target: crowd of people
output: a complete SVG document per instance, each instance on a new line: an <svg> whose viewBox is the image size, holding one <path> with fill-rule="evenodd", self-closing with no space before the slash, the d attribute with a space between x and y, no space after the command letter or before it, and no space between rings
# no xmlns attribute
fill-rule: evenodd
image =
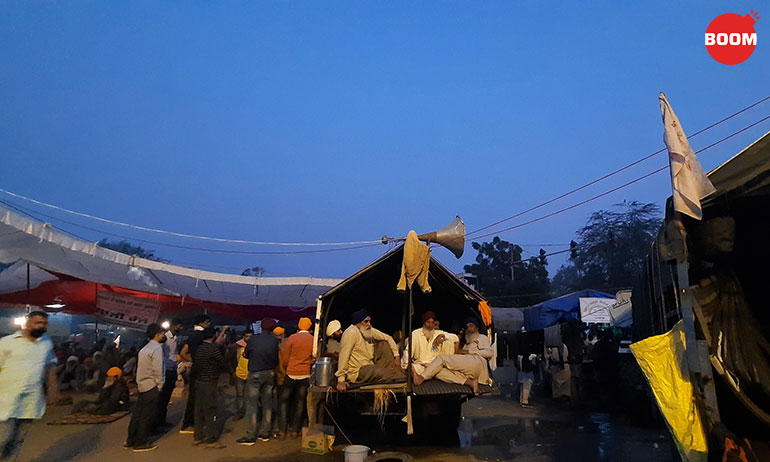
<svg viewBox="0 0 770 462"><path fill-rule="evenodd" d="M552 399L567 405L575 405L584 397L586 382L597 383L601 390L596 390L600 401L610 399L616 379L619 345L611 329L600 329L594 324L589 329L578 329L578 337L571 347L576 351L571 351L567 344L559 336L557 341L546 338L543 343L546 347L525 348L513 356L517 374L519 401L522 407L529 407L532 387L535 382L542 384L549 392ZM526 334L526 330L522 328L521 334ZM560 329L559 325L552 329Z"/></svg>
<svg viewBox="0 0 770 462"><path fill-rule="evenodd" d="M42 417L46 402L63 404L61 392L96 394L96 399L86 399L73 403L72 412L104 415L131 409L131 418L124 447L137 453L157 449L152 437L173 427L167 420L168 406L176 386L187 386L187 401L179 433L192 435L192 444L218 450L225 447L219 440L227 415L221 415L222 382L235 388L234 420L245 419L245 434L236 441L247 446L272 439L298 438L307 416L306 405L313 362L313 322L308 318L300 318L295 326L289 326L291 335L273 319L263 319L257 335L250 328L238 337L227 326L216 331L207 315L196 316L191 332L185 332L183 322L176 318L163 327L154 323L147 327L144 347L121 349L101 338L91 349L69 341L55 346L45 334L48 316L45 312L31 312L20 332L0 339L0 444L3 460L14 460L30 422ZM446 382L467 385L477 392L479 383L491 383L488 366L493 354L488 337L479 333L479 322L472 318L465 321L463 331L459 335L440 330L436 315L429 311L421 316L422 325L407 338L402 334L388 335L372 327L371 315L363 309L353 313L350 324L345 330L339 320L327 322L324 349L318 354L332 359L336 371L332 385L340 392L367 383L397 383L405 381L410 369L415 385L432 378Z"/></svg>

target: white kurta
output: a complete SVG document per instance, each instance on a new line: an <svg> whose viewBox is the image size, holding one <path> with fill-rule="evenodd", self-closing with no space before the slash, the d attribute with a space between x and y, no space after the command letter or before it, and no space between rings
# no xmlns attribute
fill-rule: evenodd
<svg viewBox="0 0 770 462"><path fill-rule="evenodd" d="M55 366L57 361L53 351L53 344L49 336L42 337L33 342L28 340L20 331L0 339L0 423L12 418L25 419L40 419L45 411L45 401L42 388L46 366Z"/></svg>
<svg viewBox="0 0 770 462"><path fill-rule="evenodd" d="M448 354L454 354L455 343L459 343L459 339L456 335L439 330L433 330L429 331L423 328L420 328L413 331L411 337L407 342L412 342L412 363L419 374L439 355ZM401 357L402 368L406 369L408 366L408 343ZM434 349L432 344L439 335L444 335L446 340Z"/></svg>
<svg viewBox="0 0 770 462"><path fill-rule="evenodd" d="M462 348L467 354L438 355L424 370L420 375L426 380L435 377L442 381L453 383L463 384L469 379L476 379L481 384L491 384L492 380L489 375L488 362L493 356L493 352L489 338L477 333L466 336L467 344Z"/></svg>
<svg viewBox="0 0 770 462"><path fill-rule="evenodd" d="M374 343L378 341L387 341L390 348L393 353L394 358L398 358L398 347L392 337L374 328L366 329L362 331L358 329L355 325L351 325L345 330L341 339L341 348L339 356L338 370L335 375L341 380L347 380L353 382L358 378L359 370L364 366L373 364L374 354Z"/></svg>

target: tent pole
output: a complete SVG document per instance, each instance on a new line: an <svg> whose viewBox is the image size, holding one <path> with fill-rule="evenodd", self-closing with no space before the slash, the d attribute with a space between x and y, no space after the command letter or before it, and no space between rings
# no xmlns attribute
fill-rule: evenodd
<svg viewBox="0 0 770 462"><path fill-rule="evenodd" d="M408 391L411 392L413 387L412 366L412 337L411 339L412 331L412 319L414 310L413 303L412 289L407 286L408 309L407 314L407 330L406 337L408 341L407 347L408 357L407 376L408 380Z"/></svg>
<svg viewBox="0 0 770 462"><path fill-rule="evenodd" d="M407 321L408 329L406 338L408 339L407 352L408 356L407 373L407 434L411 436L414 432L412 413L412 405L411 400L413 393L412 347L412 320L414 312L412 289L407 283L408 303L408 319Z"/></svg>
<svg viewBox="0 0 770 462"><path fill-rule="evenodd" d="M317 303L315 317L315 327L314 331L313 352L313 357L318 357L318 346L320 329L322 302L320 295L317 300Z"/></svg>
<svg viewBox="0 0 770 462"><path fill-rule="evenodd" d="M707 429L711 427L712 423L720 421L720 416L717 402L708 350L708 346L705 341L697 338L695 327L695 317L693 307L693 295L689 290L689 266L686 252L682 257L677 259L677 283L679 304L681 311L685 341L685 357L693 383L696 389L695 395L702 393L705 407L703 419ZM683 223L684 221L681 212L675 212L676 219ZM706 331L706 326L702 326L703 330ZM687 238L680 236L683 241Z"/></svg>

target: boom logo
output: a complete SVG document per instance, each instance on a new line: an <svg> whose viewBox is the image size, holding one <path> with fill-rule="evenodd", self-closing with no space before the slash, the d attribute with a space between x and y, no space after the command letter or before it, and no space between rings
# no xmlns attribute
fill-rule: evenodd
<svg viewBox="0 0 770 462"><path fill-rule="evenodd" d="M757 36L754 25L759 18L759 12L752 11L744 16L733 13L723 14L714 19L707 28L705 34L705 45L708 52L716 61L726 65L735 65L743 62L751 56L757 44Z"/></svg>

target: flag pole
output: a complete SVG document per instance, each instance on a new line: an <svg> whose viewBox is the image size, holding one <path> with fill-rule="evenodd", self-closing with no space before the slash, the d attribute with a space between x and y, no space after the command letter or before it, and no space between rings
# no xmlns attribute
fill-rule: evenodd
<svg viewBox="0 0 770 462"><path fill-rule="evenodd" d="M664 127L664 142L669 153L669 163L671 178L673 219L680 224L678 228L683 250L676 258L677 274L677 295L681 312L685 342L685 358L697 399L703 402L703 406L698 406L705 415L703 420L710 427L712 423L720 420L710 361L710 355L707 342L697 338L695 326L694 299L690 289L688 255L684 218L685 214L696 220L702 220L701 199L716 191L709 180L691 148L680 122L665 94L660 92L659 101ZM705 333L708 326L701 326Z"/></svg>

